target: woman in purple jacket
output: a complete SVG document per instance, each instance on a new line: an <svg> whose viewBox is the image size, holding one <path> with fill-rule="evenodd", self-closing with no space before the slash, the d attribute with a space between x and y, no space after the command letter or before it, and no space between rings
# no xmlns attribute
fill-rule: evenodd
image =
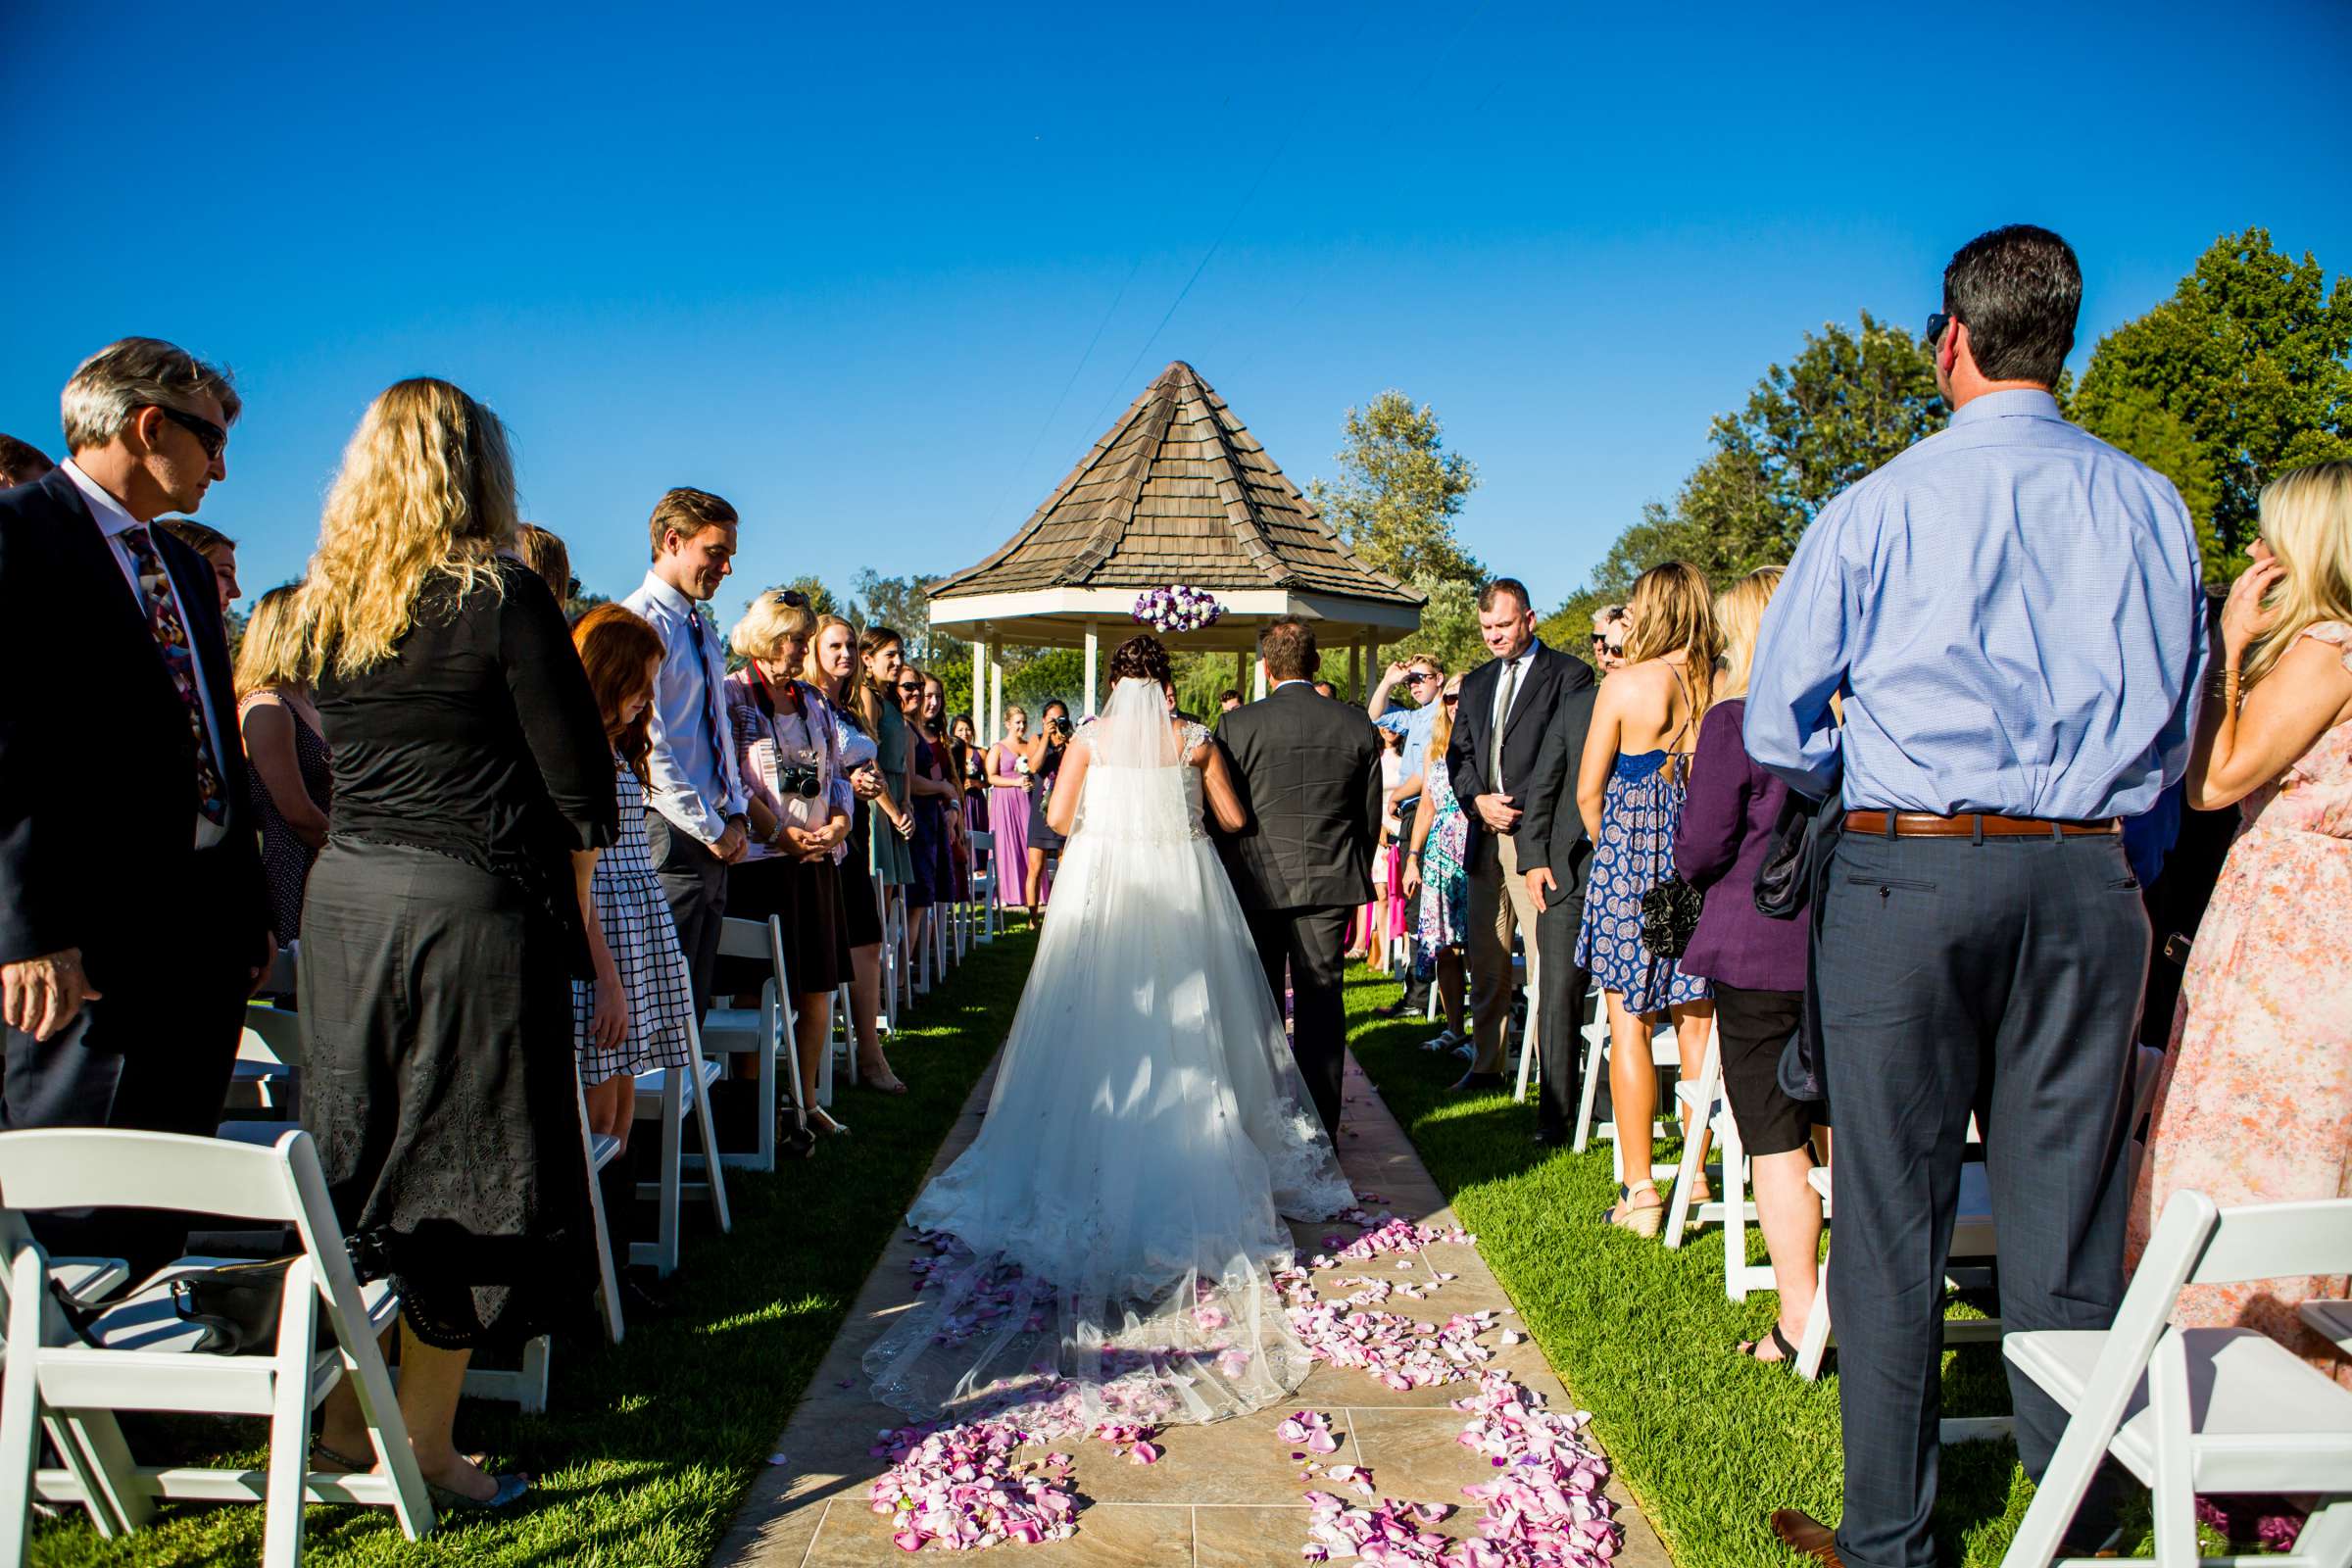
<svg viewBox="0 0 2352 1568"><path fill-rule="evenodd" d="M1754 906L1753 886L1788 787L1746 756L1740 734L1757 627L1784 568L1768 565L1746 575L1717 598L1714 612L1726 654L1716 701L1702 720L1675 846L1677 871L1703 894L1702 914L1680 961L1683 971L1711 981L1724 1088L1751 1165L1759 1226L1765 1237L1779 1296L1779 1317L1763 1341L1741 1345L1742 1351L1765 1363L1793 1362L1794 1343L1815 1298L1822 1213L1807 1178L1817 1107L1793 1100L1779 1087L1777 1068L1785 1045L1801 1021L1807 967L1805 921L1764 917Z"/></svg>

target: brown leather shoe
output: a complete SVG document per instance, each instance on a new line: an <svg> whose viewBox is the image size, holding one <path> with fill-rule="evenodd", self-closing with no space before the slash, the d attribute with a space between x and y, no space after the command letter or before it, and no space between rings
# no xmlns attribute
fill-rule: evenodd
<svg viewBox="0 0 2352 1568"><path fill-rule="evenodd" d="M1785 1508L1774 1511L1770 1518L1770 1525L1777 1538L1795 1552L1812 1557L1829 1568L1844 1568L1835 1543L1835 1531L1798 1509Z"/></svg>

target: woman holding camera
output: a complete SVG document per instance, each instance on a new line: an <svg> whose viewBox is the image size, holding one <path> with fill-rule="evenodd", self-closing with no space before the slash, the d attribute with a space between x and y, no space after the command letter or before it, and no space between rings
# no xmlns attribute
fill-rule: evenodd
<svg viewBox="0 0 2352 1568"><path fill-rule="evenodd" d="M729 636L733 651L747 662L723 682L729 723L748 799L749 847L728 872L727 906L730 916L762 921L780 915L786 985L793 996L800 1102L813 1131L830 1132L833 1124L814 1102L817 1069L830 1040L832 995L852 974L848 922L833 855L848 839L856 798L838 762L842 747L833 716L819 696L798 679L816 621L804 595L792 589L772 589L754 598Z"/></svg>
<svg viewBox="0 0 2352 1568"><path fill-rule="evenodd" d="M1039 733L1029 741L1022 754L1035 786L1030 795L1030 813L1026 841L1025 904L1034 916L1050 900L1049 860L1064 848L1064 837L1053 828L1048 812L1054 786L1074 732L1066 704L1055 698L1045 705Z"/></svg>

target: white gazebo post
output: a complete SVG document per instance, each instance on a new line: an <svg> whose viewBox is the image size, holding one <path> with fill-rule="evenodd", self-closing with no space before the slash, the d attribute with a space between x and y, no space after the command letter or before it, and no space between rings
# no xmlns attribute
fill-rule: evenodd
<svg viewBox="0 0 2352 1568"><path fill-rule="evenodd" d="M1250 657L1248 650L1237 653L1236 673L1234 683L1234 689L1239 692L1248 688L1250 684Z"/></svg>
<svg viewBox="0 0 2352 1568"><path fill-rule="evenodd" d="M1267 685L1265 667L1261 661L1254 664L1254 673L1252 683L1252 701L1263 700L1267 695Z"/></svg>
<svg viewBox="0 0 2352 1568"><path fill-rule="evenodd" d="M988 644L984 633L971 643L972 667L971 672L970 703L976 727L985 726L989 721L987 710L987 679ZM984 732L977 737L983 748L994 745L996 737L994 732Z"/></svg>
<svg viewBox="0 0 2352 1568"><path fill-rule="evenodd" d="M1083 716L1092 718L1097 712L1097 703L1099 655L1099 624L1090 619L1086 624L1083 637L1085 690L1083 700Z"/></svg>
<svg viewBox="0 0 2352 1568"><path fill-rule="evenodd" d="M1004 712L1003 687L1004 683L1004 670L1001 647L992 641L989 652L990 679L989 710L992 739L1003 736Z"/></svg>

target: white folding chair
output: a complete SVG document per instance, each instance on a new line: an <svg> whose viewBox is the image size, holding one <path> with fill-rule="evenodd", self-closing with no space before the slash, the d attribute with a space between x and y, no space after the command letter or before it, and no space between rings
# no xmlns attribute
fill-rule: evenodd
<svg viewBox="0 0 2352 1568"><path fill-rule="evenodd" d="M700 1032L705 1049L718 1058L752 1057L757 1088L756 1136L753 1150L723 1152L718 1158L725 1165L760 1172L772 1171L776 1164L776 1126L781 1103L780 1077L790 1062L796 1086L786 1097L797 1103L797 1063L794 1054L796 1012L784 963L781 915L763 921L735 918L723 919L718 951L721 958L743 958L767 965L756 1007L711 1008L706 1013Z"/></svg>
<svg viewBox="0 0 2352 1568"><path fill-rule="evenodd" d="M1620 1184L1628 1180L1618 1145L1618 1130L1613 1102L1610 1119L1594 1121L1595 1102L1600 1081L1607 1074L1607 1061L1612 1050L1604 1002L1584 1032L1587 1046L1585 1074L1573 1151L1582 1153L1593 1136L1610 1142L1615 1178ZM1671 1085L1680 1078L1681 1056L1673 1024L1658 1025L1651 1034L1651 1065L1669 1086L1657 1097L1662 1111L1677 1103L1677 1092ZM1681 1136L1680 1124L1664 1115L1652 1117L1652 1143ZM1653 1160L1649 1176L1654 1182L1670 1179L1679 1169L1679 1164Z"/></svg>
<svg viewBox="0 0 2352 1568"><path fill-rule="evenodd" d="M250 1123L221 1139L105 1129L50 1129L0 1134L0 1199L12 1217L4 1378L0 1384L0 1560L25 1563L30 1500L81 1505L109 1539L145 1524L163 1498L265 1503L265 1568L296 1568L301 1555L306 1501L390 1506L411 1541L430 1531L435 1520L377 1344L400 1305L388 1283L357 1284L312 1143L301 1130ZM181 1259L88 1324L88 1344L66 1329L45 1288L50 1263L20 1219L27 1210L161 1206L290 1226L303 1249L283 1274L279 1333L268 1354L226 1355L196 1348L206 1330L175 1314L171 1282L219 1260ZM268 1467L209 1469L136 1464L113 1416L121 1408L264 1416L271 1423ZM383 1475L310 1472L311 1412L340 1379L351 1376ZM45 1425L66 1463L59 1469L39 1468L38 1442ZM318 1348L321 1323L333 1340Z"/></svg>
<svg viewBox="0 0 2352 1568"><path fill-rule="evenodd" d="M575 1076L575 1095L597 1262L599 1310L610 1341L617 1346L624 1338L625 1326L599 1177L619 1153L618 1139L590 1132L584 1096ZM514 1402L524 1414L542 1414L547 1408L551 1377L553 1336L541 1335L525 1343L518 1367L511 1369L486 1366L477 1358L468 1364L462 1387L466 1396Z"/></svg>
<svg viewBox="0 0 2352 1568"><path fill-rule="evenodd" d="M2352 1561L2352 1394L2269 1338L2247 1328L2180 1329L2169 1323L2182 1287L2352 1272L2352 1199L2220 1208L2202 1193L2182 1190L2169 1199L2109 1330L2019 1332L2005 1341L2005 1356L2069 1412L2070 1420L2004 1559L2005 1568L2048 1568L2096 1469L2110 1454L2152 1491L2156 1563L2165 1568L2207 1562L2255 1562L2340 1568ZM2197 1494L2309 1494L2314 1503L2292 1555L2200 1559L2193 1511Z"/></svg>
<svg viewBox="0 0 2352 1568"><path fill-rule="evenodd" d="M255 1004L246 1008L225 1109L241 1113L269 1109L287 1122L300 1121L299 1088L303 1057L299 1013Z"/></svg>
<svg viewBox="0 0 2352 1568"><path fill-rule="evenodd" d="M658 1224L655 1241L631 1243L630 1261L651 1265L661 1278L673 1272L679 1259L682 1200L688 1195L708 1196L720 1233L731 1230L721 1158L710 1110L710 1087L720 1077L720 1067L704 1054L700 1027L688 1012L689 1065L683 1070L657 1068L636 1075L637 1119L657 1121L661 1130L657 1181L637 1184L637 1198L657 1200ZM696 1120L702 1152L699 1158L702 1180L687 1181L687 1155L684 1146L684 1119L690 1112ZM681 954L678 960L681 974L686 966Z"/></svg>
<svg viewBox="0 0 2352 1568"><path fill-rule="evenodd" d="M1748 1167L1739 1126L1722 1080L1718 1035L1711 1035L1699 1079L1677 1082L1677 1099L1688 1114L1688 1127L1708 1129L1720 1163L1712 1199L1694 1203L1695 1185L1705 1168L1700 1161L1701 1138L1686 1135L1669 1206L1664 1245L1679 1250L1689 1223L1716 1223L1722 1227L1726 1295L1732 1300L1743 1300L1751 1291L1774 1289L1775 1279L1769 1263L1751 1264L1746 1261L1746 1231L1756 1220L1755 1204L1748 1195Z"/></svg>
<svg viewBox="0 0 2352 1568"><path fill-rule="evenodd" d="M972 890L976 908L976 941L984 945L992 943L998 933L998 885L994 834L976 830L971 836L973 855Z"/></svg>

